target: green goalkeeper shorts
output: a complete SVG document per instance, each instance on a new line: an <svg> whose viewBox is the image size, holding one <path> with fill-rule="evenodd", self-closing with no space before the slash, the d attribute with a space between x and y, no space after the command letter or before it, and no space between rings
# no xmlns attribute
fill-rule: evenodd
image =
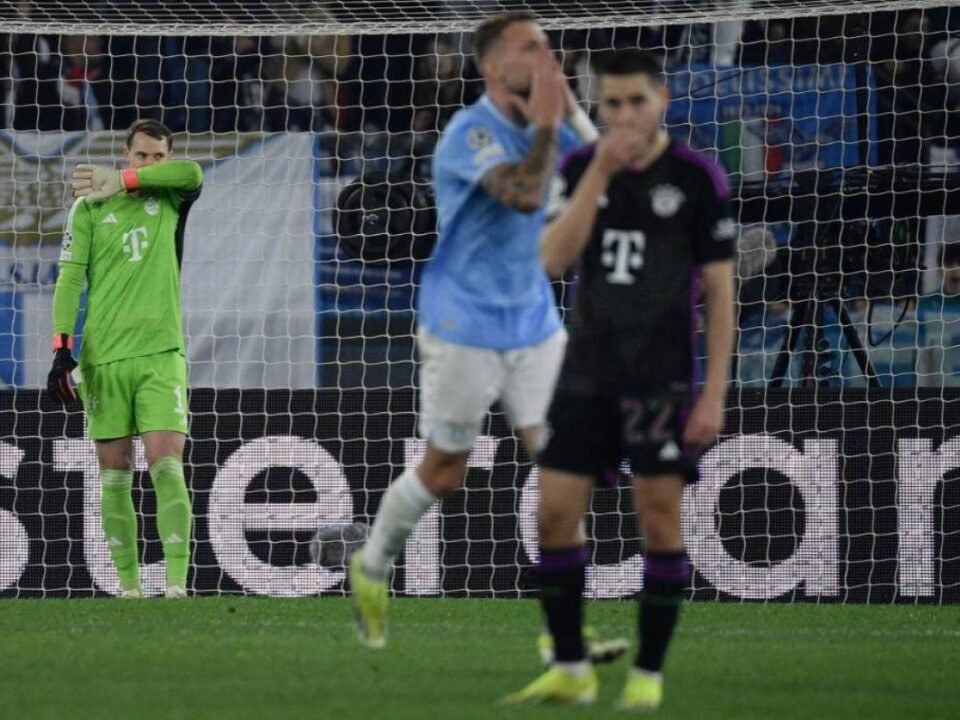
<svg viewBox="0 0 960 720"><path fill-rule="evenodd" d="M186 369L185 359L178 350L120 360L96 366L81 368L79 391L87 415L89 436L96 441L133 436L152 431L173 431L187 434L188 424Z"/></svg>

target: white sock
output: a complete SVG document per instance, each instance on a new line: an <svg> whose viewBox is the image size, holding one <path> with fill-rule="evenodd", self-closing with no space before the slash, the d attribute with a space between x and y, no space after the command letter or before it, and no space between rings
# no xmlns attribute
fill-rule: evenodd
<svg viewBox="0 0 960 720"><path fill-rule="evenodd" d="M633 665L628 672L632 675L639 675L648 677L659 682L662 682L663 676L662 672L656 672L643 669Z"/></svg>
<svg viewBox="0 0 960 720"><path fill-rule="evenodd" d="M589 660L580 660L582 661L566 662L555 662L555 667L576 677L582 677L587 674L590 668L590 664Z"/></svg>
<svg viewBox="0 0 960 720"><path fill-rule="evenodd" d="M370 577L381 580L386 579L389 574L394 559L400 554L407 539L415 525L437 500L422 483L414 468L407 470L390 485L381 502L368 539L363 550L363 569Z"/></svg>

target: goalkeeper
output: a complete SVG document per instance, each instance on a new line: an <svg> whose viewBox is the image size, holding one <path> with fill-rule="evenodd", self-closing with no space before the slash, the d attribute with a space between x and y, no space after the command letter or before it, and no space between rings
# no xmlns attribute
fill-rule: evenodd
<svg viewBox="0 0 960 720"><path fill-rule="evenodd" d="M159 122L144 119L131 126L126 136L125 170L78 164L70 184L75 200L67 220L53 305L53 366L48 377L48 392L62 404L76 399L70 376L76 382L87 416L89 435L95 442L100 471L103 528L124 597L142 597L137 545L138 527L131 491L133 470L132 437L141 434L157 500L157 524L166 562L166 598L186 597L192 515L182 462L188 423L185 362L179 287L185 223L191 206L200 194L203 175L197 162L173 159L172 132ZM73 335L85 280L88 289L79 366L73 355Z"/></svg>

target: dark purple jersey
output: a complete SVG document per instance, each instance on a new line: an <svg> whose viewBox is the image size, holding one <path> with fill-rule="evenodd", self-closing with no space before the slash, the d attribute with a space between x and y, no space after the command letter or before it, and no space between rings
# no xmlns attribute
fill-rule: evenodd
<svg viewBox="0 0 960 720"><path fill-rule="evenodd" d="M625 170L612 177L580 262L568 349L559 387L579 393L598 394L677 389L690 386L694 358L694 307L698 298L698 266L733 257L736 228L729 204L730 188L725 174L713 160L673 139L661 156L643 171ZM564 193L569 198L593 157L594 145L570 154L563 165Z"/></svg>

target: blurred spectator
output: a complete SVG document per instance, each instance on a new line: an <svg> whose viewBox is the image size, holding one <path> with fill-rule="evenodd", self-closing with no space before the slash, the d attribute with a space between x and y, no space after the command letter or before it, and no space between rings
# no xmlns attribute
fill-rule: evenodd
<svg viewBox="0 0 960 720"><path fill-rule="evenodd" d="M271 42L268 38L240 37L216 37L211 39L210 48L211 70L211 94L210 99L212 114L211 130L215 132L248 131L260 130L263 126L264 87L263 82L263 58L272 54Z"/></svg>
<svg viewBox="0 0 960 720"><path fill-rule="evenodd" d="M738 285L738 307L740 328L763 325L767 316L780 316L786 313L786 287L784 282L789 261L789 247L778 248L772 229L762 225L743 226L738 236L737 277Z"/></svg>
<svg viewBox="0 0 960 720"><path fill-rule="evenodd" d="M465 77L468 64L465 57L451 41L442 37L434 38L422 56L416 59L416 86L414 94L415 115L414 120L414 130L421 132L442 130L450 118L458 109L475 101L479 93L478 84Z"/></svg>
<svg viewBox="0 0 960 720"><path fill-rule="evenodd" d="M944 243L942 251L941 268L942 274L942 291L943 295L953 297L960 296L960 243L955 242L951 243Z"/></svg>
<svg viewBox="0 0 960 720"><path fill-rule="evenodd" d="M877 148L880 164L916 165L925 161L925 145L928 141L944 135L946 125L944 71L938 72L929 57L935 42L943 42L943 36L930 33L928 14L919 9L858 15L750 21L745 26L739 52L739 60L743 65L816 64L850 63L865 69L865 62L872 69L876 88L877 112L874 121L879 142Z"/></svg>
<svg viewBox="0 0 960 720"><path fill-rule="evenodd" d="M931 67L938 73L942 75L946 85L947 98L950 110L960 109L960 38L946 34L934 43L930 50Z"/></svg>
<svg viewBox="0 0 960 720"><path fill-rule="evenodd" d="M105 60L103 39L99 36L79 35L62 36L60 45L62 60L60 75L60 97L64 107L63 130L98 130L110 126L111 94L110 80Z"/></svg>
<svg viewBox="0 0 960 720"><path fill-rule="evenodd" d="M142 36L109 36L105 38L106 44L104 55L109 64L109 73L111 90L109 107L101 110L106 113L105 122L112 129L123 130L139 119L160 119L161 114L160 101L159 60L156 54L156 39ZM157 73L152 79L148 71L151 67ZM154 55L147 51L153 47Z"/></svg>
<svg viewBox="0 0 960 720"><path fill-rule="evenodd" d="M60 37L58 41L35 35L19 35L11 43L12 68L14 79L14 100L13 127L20 130L64 130L101 129L109 126L112 119L110 82L102 38L98 36L69 35Z"/></svg>
<svg viewBox="0 0 960 720"><path fill-rule="evenodd" d="M12 125L14 101L13 96L13 81L11 49L12 36L8 34L0 34L0 128L7 128Z"/></svg>
<svg viewBox="0 0 960 720"><path fill-rule="evenodd" d="M947 118L944 109L946 101L946 89L943 72L938 72L929 58L931 44L933 40L929 33L928 17L921 9L890 13L878 13L872 18L871 31L877 39L873 46L873 57L877 88L879 149L880 164L915 165L926 162L924 146L927 141L943 135Z"/></svg>
<svg viewBox="0 0 960 720"><path fill-rule="evenodd" d="M343 35L284 36L276 43L277 53L266 58L265 74L267 81L264 97L266 130L317 130L341 127L341 121L346 125L346 118L340 114L349 112L350 102L344 102L340 95L340 81L346 78L351 62L352 37Z"/></svg>
<svg viewBox="0 0 960 720"><path fill-rule="evenodd" d="M597 77L592 64L594 59L612 46L613 36L609 31L592 29L585 31L573 31L562 33L559 42L562 52L561 59L563 71L567 78L576 97L587 112L593 114L598 98ZM652 48L652 52L661 53L662 49Z"/></svg>
<svg viewBox="0 0 960 720"><path fill-rule="evenodd" d="M208 50L204 38L163 36L160 40L160 76L162 83L160 98L162 122L173 131L204 132L210 128L210 106L209 61Z"/></svg>
<svg viewBox="0 0 960 720"><path fill-rule="evenodd" d="M285 36L272 40L262 60L264 119L264 129L274 131L293 130L347 129L351 107L350 92L353 88L349 81L353 66L354 38L348 35L315 34L302 36ZM310 21L321 24L334 18L329 12L320 6L312 6L303 11Z"/></svg>
<svg viewBox="0 0 960 720"><path fill-rule="evenodd" d="M12 127L17 130L60 130L63 122L59 83L59 57L54 46L48 38L38 35L18 35L13 37L10 47L14 110Z"/></svg>
<svg viewBox="0 0 960 720"><path fill-rule="evenodd" d="M927 15L929 28L928 39L930 65L937 81L943 81L946 98L947 121L953 120L960 109L960 8L942 8L929 11ZM948 131L948 136L960 135L960 130Z"/></svg>
<svg viewBox="0 0 960 720"><path fill-rule="evenodd" d="M366 35L358 39L357 52L362 59L358 69L359 95L362 117L359 123L361 128L386 130L392 133L407 133L414 127L415 58L432 51L432 38L428 35L409 35L397 34L384 36Z"/></svg>
<svg viewBox="0 0 960 720"><path fill-rule="evenodd" d="M751 20L745 23L740 42L737 62L742 65L753 66L765 65L775 66L789 63L792 52L789 40L789 34L791 30L790 21L786 19Z"/></svg>
<svg viewBox="0 0 960 720"><path fill-rule="evenodd" d="M817 17L789 18L749 21L745 24L740 38L736 61L744 65L775 65L786 64L805 65L838 63L851 60L856 56L858 44L867 41L867 30L856 16L821 16Z"/></svg>

